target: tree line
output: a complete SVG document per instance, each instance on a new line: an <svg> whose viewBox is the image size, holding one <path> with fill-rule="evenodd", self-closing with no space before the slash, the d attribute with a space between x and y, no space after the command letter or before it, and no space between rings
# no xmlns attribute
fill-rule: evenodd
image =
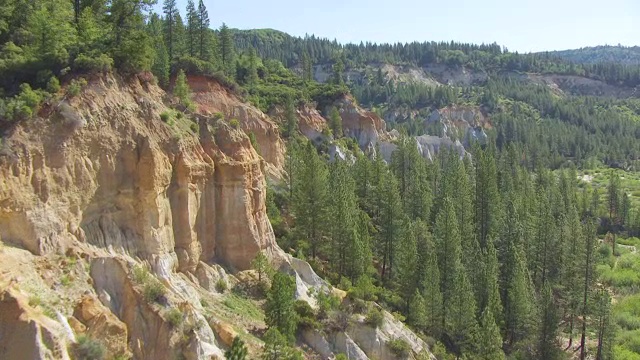
<svg viewBox="0 0 640 360"><path fill-rule="evenodd" d="M596 282L595 265L598 260L596 231L606 204L601 204L598 189L586 186L578 189L575 170L551 171L543 166L531 171L522 164L522 154L512 143L501 150L492 144L484 147L474 146L470 157L442 151L434 163L424 161L411 138L402 137L389 165L378 156L370 158L359 153L352 162L338 159L330 163L312 143L294 137L289 141L287 156L287 187L270 194L270 218L290 219L276 225L280 244L307 258L317 271L334 283L367 300L374 298L391 310L400 313L415 330L436 338L453 354L470 358L501 359L506 357L546 359L562 358L562 349L558 339L561 330L569 340L569 345L586 359L589 331L594 328L600 335L596 341L600 359L611 359L613 334L608 315L608 296ZM627 197L614 182L609 205L612 221L620 224Z"/></svg>

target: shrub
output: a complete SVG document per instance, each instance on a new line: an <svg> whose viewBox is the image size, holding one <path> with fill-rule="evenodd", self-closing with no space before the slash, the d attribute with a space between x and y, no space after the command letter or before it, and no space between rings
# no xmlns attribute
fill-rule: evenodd
<svg viewBox="0 0 640 360"><path fill-rule="evenodd" d="M361 299L354 299L353 302L352 306L353 308L353 312L358 314L362 314L366 313L369 307L369 306L366 301L365 301Z"/></svg>
<svg viewBox="0 0 640 360"><path fill-rule="evenodd" d="M74 97L79 95L83 87L87 85L87 81L83 78L78 78L80 79L75 79L71 80L71 81L67 88L67 93L70 97Z"/></svg>
<svg viewBox="0 0 640 360"><path fill-rule="evenodd" d="M157 279L150 277L148 281L144 285L143 290L143 294L146 301L151 302L159 302L165 294L166 290L164 286Z"/></svg>
<svg viewBox="0 0 640 360"><path fill-rule="evenodd" d="M235 129L238 129L240 126L239 121L236 119L232 119L229 121L229 125Z"/></svg>
<svg viewBox="0 0 640 360"><path fill-rule="evenodd" d="M348 358L345 354L341 353L336 355L335 360L348 360Z"/></svg>
<svg viewBox="0 0 640 360"><path fill-rule="evenodd" d="M391 350L397 357L404 358L408 357L411 351L411 347L410 346L405 340L399 338L395 338L397 339L390 340L387 344Z"/></svg>
<svg viewBox="0 0 640 360"><path fill-rule="evenodd" d="M190 130L195 134L197 134L199 132L199 128L198 124L195 123L191 123L190 126Z"/></svg>
<svg viewBox="0 0 640 360"><path fill-rule="evenodd" d="M183 321L183 315L181 311L175 308L172 308L166 312L166 318L170 325L175 328L181 325Z"/></svg>
<svg viewBox="0 0 640 360"><path fill-rule="evenodd" d="M56 94L60 89L61 88L59 80L54 76L52 76L47 83L47 87L46 88L48 92L52 94Z"/></svg>
<svg viewBox="0 0 640 360"><path fill-rule="evenodd" d="M298 317L298 329L315 329L320 327L320 325L317 321L315 312L307 302L303 300L297 300L294 304L294 309Z"/></svg>
<svg viewBox="0 0 640 360"><path fill-rule="evenodd" d="M320 318L326 318L329 312L337 309L340 305L340 299L332 294L328 294L321 290L317 295L317 300L319 307L319 314L318 314Z"/></svg>
<svg viewBox="0 0 640 360"><path fill-rule="evenodd" d="M224 119L224 114L220 112L216 112L213 116L214 120L220 120Z"/></svg>
<svg viewBox="0 0 640 360"><path fill-rule="evenodd" d="M105 354L105 350L103 345L99 342L84 335L78 336L77 343L73 347L72 351L75 359L82 360L100 360L104 358Z"/></svg>
<svg viewBox="0 0 640 360"><path fill-rule="evenodd" d="M160 114L160 117L163 122L167 123L170 118L171 117L169 112L165 111Z"/></svg>
<svg viewBox="0 0 640 360"><path fill-rule="evenodd" d="M90 72L107 72L111 70L113 66L114 62L112 58L105 54L93 55L83 54L79 54L74 61L74 67L76 70Z"/></svg>
<svg viewBox="0 0 640 360"><path fill-rule="evenodd" d="M365 318L365 323L372 327L377 328L381 326L383 322L384 318L384 316L381 310L380 310L374 306L370 308Z"/></svg>
<svg viewBox="0 0 640 360"><path fill-rule="evenodd" d="M216 282L215 287L216 291L223 293L228 289L228 285L226 281L225 280L221 278Z"/></svg>

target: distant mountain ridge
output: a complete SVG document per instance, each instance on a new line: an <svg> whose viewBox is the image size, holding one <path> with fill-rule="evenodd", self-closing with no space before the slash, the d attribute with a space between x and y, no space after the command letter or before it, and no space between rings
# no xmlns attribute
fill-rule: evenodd
<svg viewBox="0 0 640 360"><path fill-rule="evenodd" d="M548 52L548 54L557 56L570 61L578 63L585 63L612 62L631 65L640 65L640 46L635 46L631 47L603 45L604 46L587 47L575 49Z"/></svg>

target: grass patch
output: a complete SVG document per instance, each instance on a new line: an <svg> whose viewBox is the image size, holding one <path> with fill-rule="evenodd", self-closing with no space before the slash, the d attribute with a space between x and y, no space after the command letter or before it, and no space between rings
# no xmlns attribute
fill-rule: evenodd
<svg viewBox="0 0 640 360"><path fill-rule="evenodd" d="M250 300L241 297L233 293L228 293L225 297L222 303L226 307L232 312L241 316L247 316L255 320L264 321L264 315L262 311Z"/></svg>

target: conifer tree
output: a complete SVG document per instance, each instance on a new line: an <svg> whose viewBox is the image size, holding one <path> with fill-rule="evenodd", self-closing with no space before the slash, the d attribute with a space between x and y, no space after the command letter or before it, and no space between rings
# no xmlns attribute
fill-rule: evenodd
<svg viewBox="0 0 640 360"><path fill-rule="evenodd" d="M301 151L300 169L297 171L297 175L293 180L293 211L295 215L296 226L301 232L304 238L308 240L311 246L311 254L313 259L316 259L323 234L325 232L326 214L326 206L328 186L328 170L325 161L323 161L312 144L309 141Z"/></svg>
<svg viewBox="0 0 640 360"><path fill-rule="evenodd" d="M149 20L148 29L149 35L156 45L155 58L151 70L158 80L159 84L164 87L169 86L169 81L170 67L169 58L165 44L164 45L163 26L162 21L158 15L154 13Z"/></svg>
<svg viewBox="0 0 640 360"><path fill-rule="evenodd" d="M330 129L331 129L335 139L342 137L343 133L342 132L342 119L340 114L336 107L332 107L329 111L329 123Z"/></svg>
<svg viewBox="0 0 640 360"><path fill-rule="evenodd" d="M541 316L539 328L538 345L537 354L539 359L547 359L551 360L558 359L560 356L557 339L558 323L559 320L551 288L548 282L544 284L540 298L541 298L540 313Z"/></svg>
<svg viewBox="0 0 640 360"><path fill-rule="evenodd" d="M255 49L252 46L249 50L248 58L247 79L247 84L250 86L256 86L259 79L257 68L258 70L258 60Z"/></svg>
<svg viewBox="0 0 640 360"><path fill-rule="evenodd" d="M486 360L505 360L505 355L502 349L502 339L499 327L497 326L490 308L485 308L480 318L480 334L477 354L479 359Z"/></svg>
<svg viewBox="0 0 640 360"><path fill-rule="evenodd" d="M481 293L479 307L489 310L496 324L501 327L503 323L503 310L498 279L500 274L497 256L497 252L493 244L493 240L489 237L486 248L483 252L482 272L481 287L480 285Z"/></svg>
<svg viewBox="0 0 640 360"><path fill-rule="evenodd" d="M177 7L176 0L163 0L163 11L165 15L164 19L165 21L165 44L166 44L170 61L173 61L177 54L176 49L177 45L176 24L176 20L179 15L179 11Z"/></svg>
<svg viewBox="0 0 640 360"><path fill-rule="evenodd" d="M204 4L203 0L199 0L197 11L197 18L198 22L197 27L198 52L200 59L208 61L214 60L214 57L212 56L210 48L215 49L215 44L210 44L210 40L212 39L209 27L210 23L208 12Z"/></svg>
<svg viewBox="0 0 640 360"><path fill-rule="evenodd" d="M278 272L273 276L272 285L267 295L267 299L265 305L265 321L269 328L275 328L287 339L288 343L293 343L298 320L294 309L296 281L289 275Z"/></svg>
<svg viewBox="0 0 640 360"><path fill-rule="evenodd" d="M615 325L612 321L611 316L611 297L606 289L603 289L598 292L596 299L596 303L595 314L597 322L597 341L596 360L609 360L614 359L613 345L615 338Z"/></svg>
<svg viewBox="0 0 640 360"><path fill-rule="evenodd" d="M187 54L191 57L195 57L198 52L198 47L199 41L198 37L199 33L199 21L198 14L195 7L193 0L188 0L186 9L187 15L186 42Z"/></svg>
<svg viewBox="0 0 640 360"><path fill-rule="evenodd" d="M175 15L174 32L174 38L173 51L175 59L177 59L185 55L187 50L186 45L186 28L181 16L179 12Z"/></svg>
<svg viewBox="0 0 640 360"><path fill-rule="evenodd" d="M500 209L500 197L497 186L497 173L494 155L490 151L481 149L476 145L474 158L477 159L476 172L475 221L477 229L478 240L481 247L485 248L488 237L497 235L499 229Z"/></svg>
<svg viewBox="0 0 640 360"><path fill-rule="evenodd" d="M403 233L399 239L395 257L397 271L396 274L398 285L399 294L406 304L406 310L409 312L410 302L418 287L419 279L419 274L415 271L418 267L418 259L417 236L415 226L406 218L403 227Z"/></svg>
<svg viewBox="0 0 640 360"><path fill-rule="evenodd" d="M383 280L391 280L394 260L394 255L399 237L401 236L401 227L404 216L402 209L400 196L399 194L397 181L393 174L385 170L382 175L381 182L377 189L377 196L380 202L379 215L378 219L376 217L378 230L378 247L382 261L382 271L381 276Z"/></svg>
<svg viewBox="0 0 640 360"><path fill-rule="evenodd" d="M435 337L439 337L443 330L443 300L440 287L441 285L436 245L431 237L425 230L426 224L422 225L419 221L417 227L420 251L419 254L419 263L418 268L420 279L420 290L425 301L425 331Z"/></svg>
<svg viewBox="0 0 640 360"><path fill-rule="evenodd" d="M447 329L452 320L451 307L457 291L460 291L454 287L458 276L458 272L463 271L461 260L461 251L460 236L458 230L458 223L455 215L454 206L448 198L445 198L442 207L437 216L433 232L436 245L438 264L439 262L440 286L443 300L442 305L443 320L442 327Z"/></svg>
<svg viewBox="0 0 640 360"><path fill-rule="evenodd" d="M358 214L356 228L356 236L352 238L355 242L350 245L348 252L348 258L352 260L348 262L350 281L355 284L357 280L363 277L368 276L372 261L372 256L370 232L371 221L367 214L363 211L357 210Z"/></svg>
<svg viewBox="0 0 640 360"><path fill-rule="evenodd" d="M356 228L358 211L355 193L355 184L351 176L346 162L337 158L331 166L329 180L333 190L328 198L327 204L329 211L329 233L331 240L331 262L336 272L341 276L347 275L347 270L350 261L352 261L350 250L355 250L353 245L357 243L357 232Z"/></svg>
<svg viewBox="0 0 640 360"><path fill-rule="evenodd" d="M411 325L419 329L423 329L426 327L427 315L427 307L426 302L424 298L420 293L417 288L410 300L409 305L407 320Z"/></svg>
<svg viewBox="0 0 640 360"><path fill-rule="evenodd" d="M181 68L177 75L173 91L174 94L178 99L180 103L188 106L191 102L190 95L191 97L189 86L186 80L186 76L183 70Z"/></svg>
<svg viewBox="0 0 640 360"><path fill-rule="evenodd" d="M235 51L234 47L233 36L230 30L227 25L223 23L220 29L219 35L220 39L219 43L220 49L219 51L222 68L225 74L226 75L233 78L235 75Z"/></svg>
<svg viewBox="0 0 640 360"><path fill-rule="evenodd" d="M479 334L478 325L476 319L476 305L473 292L471 285L461 264L459 264L452 284L448 287L451 289L449 299L445 306L448 319L445 329L447 334L454 344L454 352L461 354L470 354L475 352Z"/></svg>
<svg viewBox="0 0 640 360"><path fill-rule="evenodd" d="M595 278L595 259L596 233L594 220L590 219L584 226L583 234L584 238L583 244L584 248L581 252L581 262L583 274L582 281L583 286L582 297L582 301L580 310L580 314L582 318L581 339L580 348L580 359L585 360L587 351L586 346L587 324L587 317L590 313L590 294Z"/></svg>

